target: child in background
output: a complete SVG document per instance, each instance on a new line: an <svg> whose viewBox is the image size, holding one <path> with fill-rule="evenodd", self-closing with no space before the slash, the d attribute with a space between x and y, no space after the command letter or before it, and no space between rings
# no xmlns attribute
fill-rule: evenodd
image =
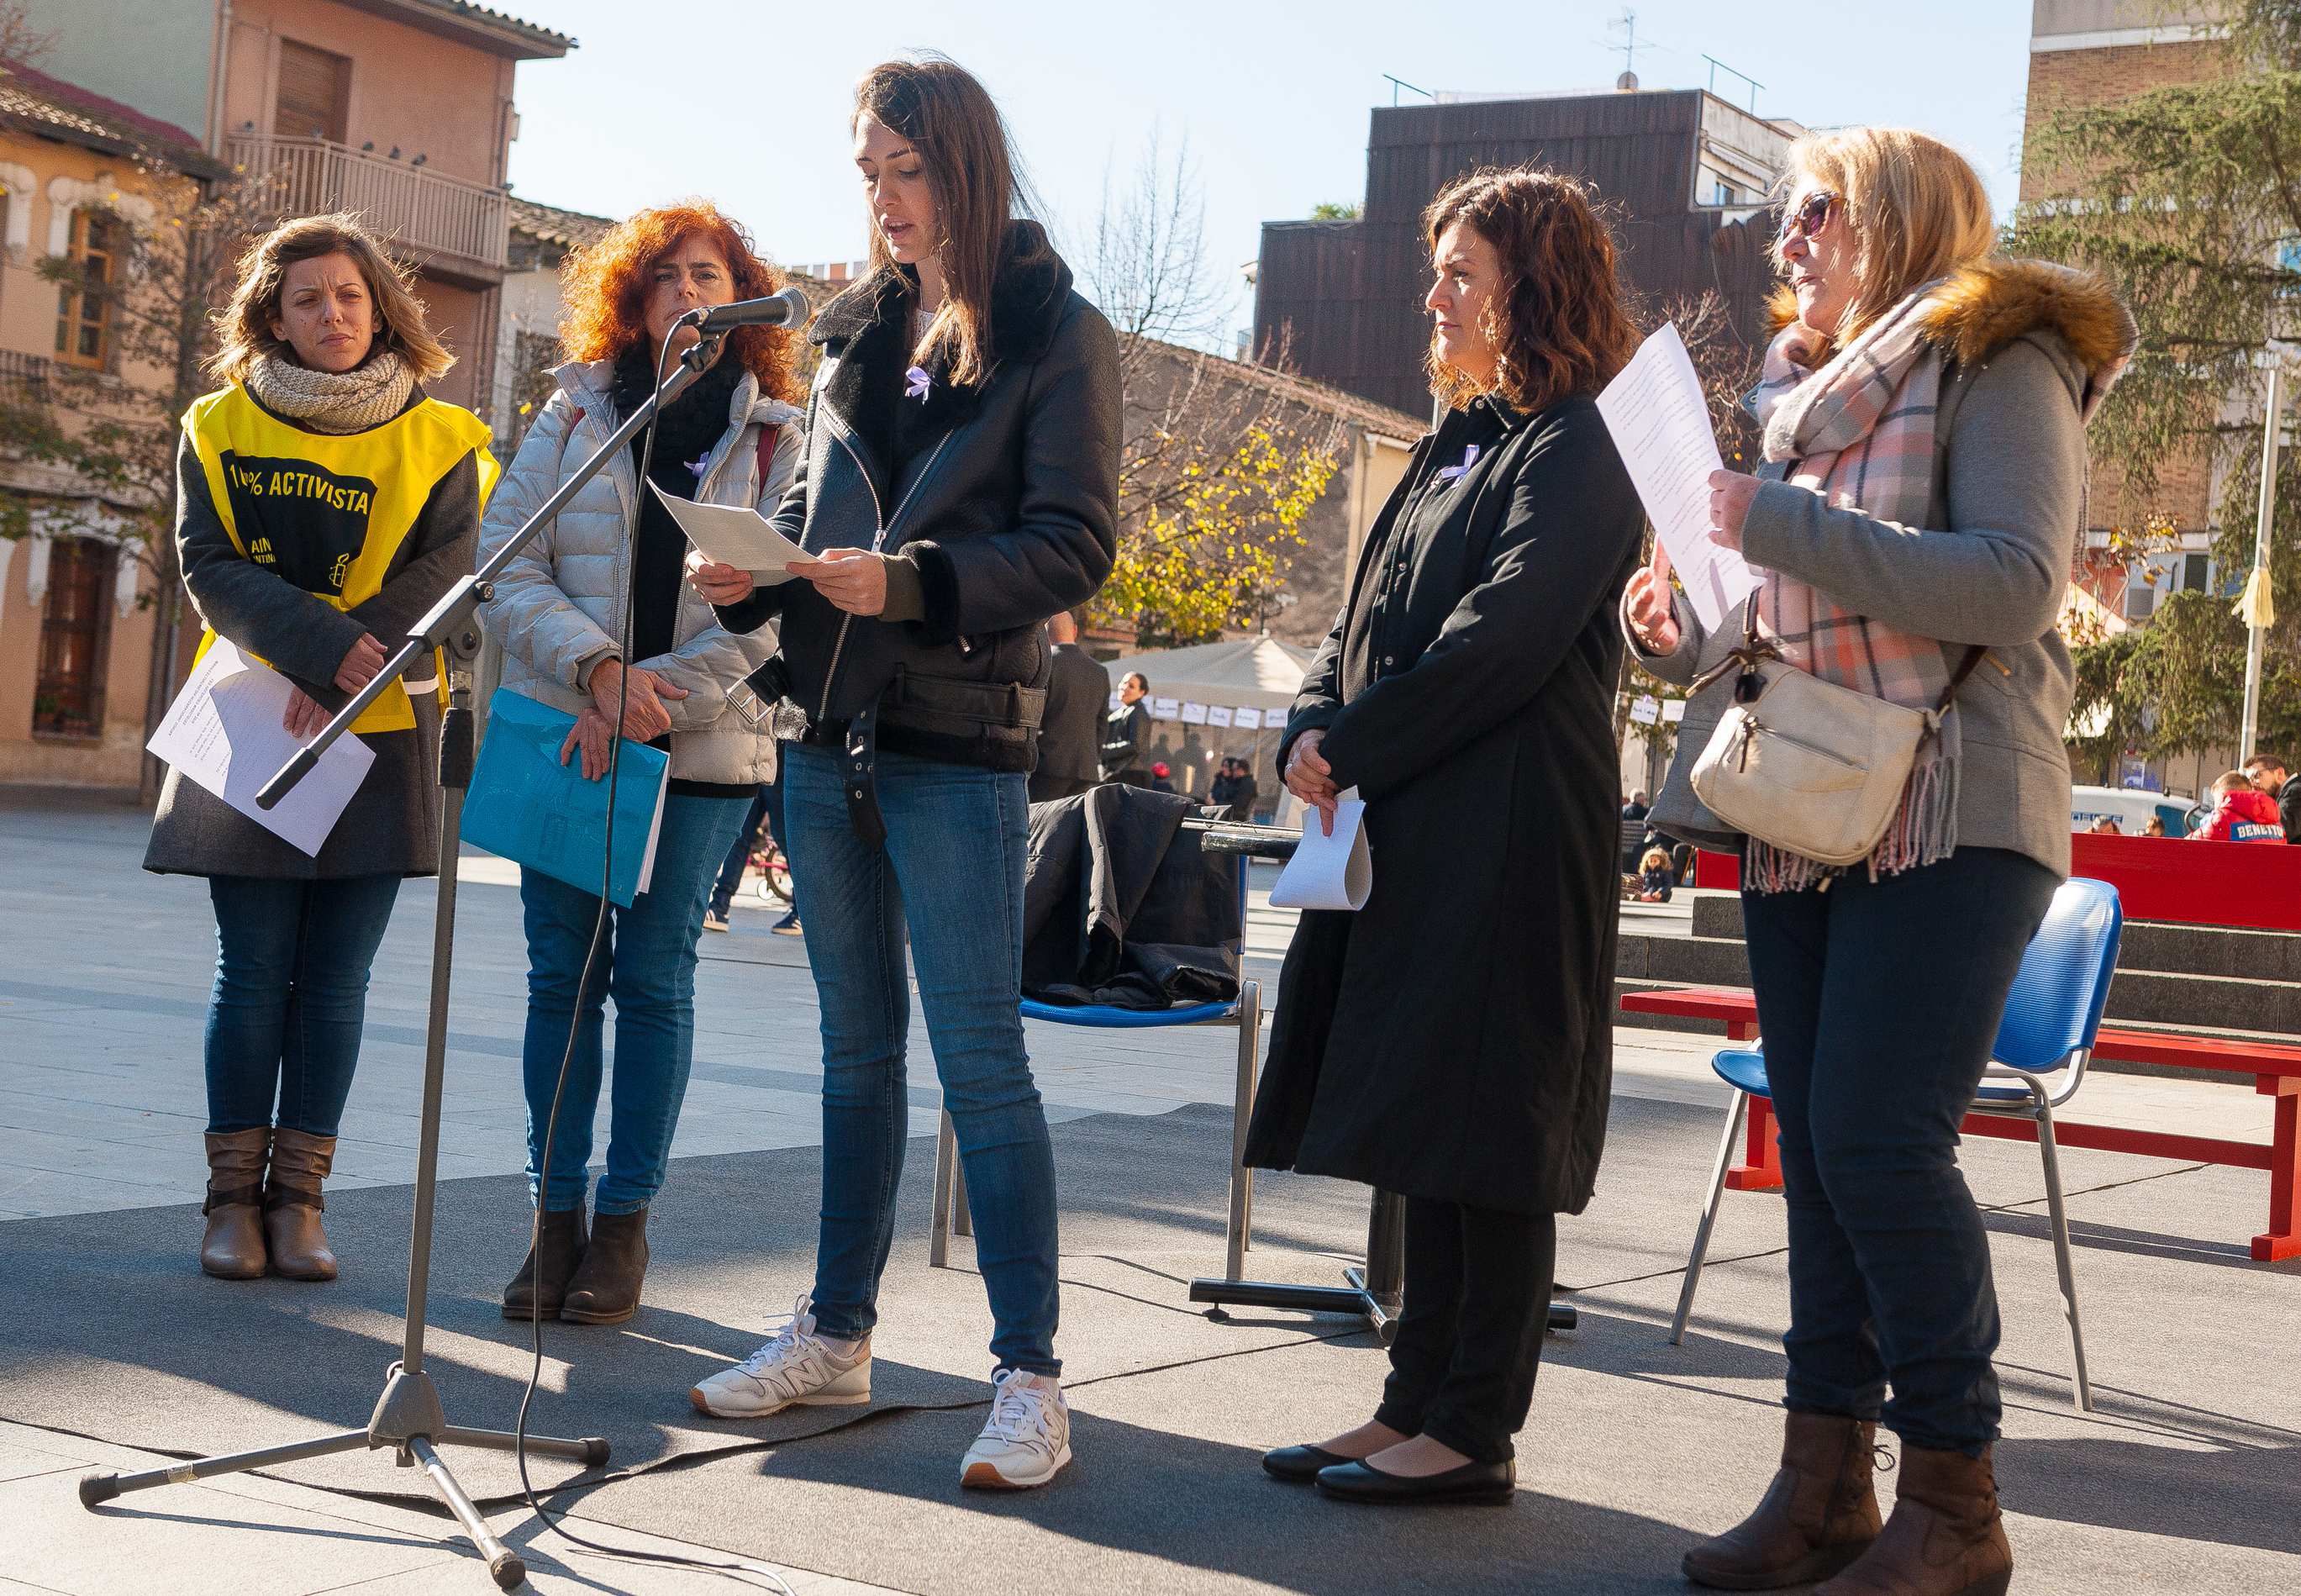
<svg viewBox="0 0 2301 1596"><path fill-rule="evenodd" d="M2199 839L2246 842L2284 843L2284 832L2275 798L2256 790L2241 772L2230 771L2218 777L2212 787L2216 804L2209 821L2196 834Z"/></svg>
<svg viewBox="0 0 2301 1596"><path fill-rule="evenodd" d="M1676 878L1669 853L1662 848L1649 848L1641 858L1641 869L1635 898L1639 902L1667 903L1670 901Z"/></svg>

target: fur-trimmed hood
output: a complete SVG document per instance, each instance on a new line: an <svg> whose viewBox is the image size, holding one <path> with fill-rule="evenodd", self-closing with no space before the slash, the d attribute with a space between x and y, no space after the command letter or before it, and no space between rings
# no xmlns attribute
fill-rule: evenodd
<svg viewBox="0 0 2301 1596"><path fill-rule="evenodd" d="M2081 411L2089 420L2129 361L2138 344L2135 320L2107 280L2096 272L2037 259L1995 256L1953 272L1929 288L1921 321L1926 337L1953 362L1968 367L1980 363L2018 339L2038 331L2056 334L2082 374ZM1797 321L1795 292L1786 284L1778 286L1769 301L1770 327L1776 333Z"/></svg>

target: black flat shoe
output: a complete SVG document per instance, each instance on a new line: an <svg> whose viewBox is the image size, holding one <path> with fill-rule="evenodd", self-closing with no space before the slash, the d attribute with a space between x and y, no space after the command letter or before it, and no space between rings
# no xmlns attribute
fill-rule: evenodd
<svg viewBox="0 0 2301 1596"><path fill-rule="evenodd" d="M1278 1449L1264 1454L1261 1460L1264 1470L1275 1478L1291 1483L1309 1483L1314 1482L1322 1469L1347 1463L1352 1460L1313 1445L1306 1444Z"/></svg>
<svg viewBox="0 0 2301 1596"><path fill-rule="evenodd" d="M1431 1476L1415 1477L1390 1475L1360 1460L1324 1468L1315 1477L1320 1493L1342 1500L1376 1504L1422 1504L1506 1505L1513 1500L1515 1478L1514 1461L1489 1464L1473 1462Z"/></svg>

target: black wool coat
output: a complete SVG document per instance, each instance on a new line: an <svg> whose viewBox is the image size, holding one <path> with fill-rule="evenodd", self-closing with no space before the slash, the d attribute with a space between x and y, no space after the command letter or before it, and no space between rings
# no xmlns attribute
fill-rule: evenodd
<svg viewBox="0 0 2301 1596"><path fill-rule="evenodd" d="M1620 796L1611 715L1622 648L1614 607L1639 557L1644 515L1593 401L1573 397L1510 423L1448 491L1445 514L1401 519L1427 475L1460 460L1471 420L1459 412L1419 444L1410 469L1370 531L1349 597L1293 706L1279 762L1314 727L1339 785L1360 789L1373 866L1372 892L1359 913L1305 912L1288 953L1247 1146L1248 1164L1346 1178L1410 1196L1522 1213L1580 1212L1593 1194L1609 1107ZM1388 569L1385 551L1393 536L1410 539L1402 589L1384 599L1383 646L1364 684L1345 681L1345 640Z"/></svg>

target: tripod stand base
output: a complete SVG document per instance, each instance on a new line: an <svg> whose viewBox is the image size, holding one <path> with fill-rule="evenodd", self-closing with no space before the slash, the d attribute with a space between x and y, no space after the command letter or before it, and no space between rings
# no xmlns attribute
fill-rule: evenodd
<svg viewBox="0 0 2301 1596"><path fill-rule="evenodd" d="M1190 1301L1228 1307L1253 1307L1361 1317L1385 1348L1394 1341L1401 1302L1397 1298L1379 1296L1368 1287L1366 1271L1354 1266L1344 1269L1345 1285L1326 1287L1210 1277L1195 1278L1189 1288ZM1553 1300L1548 1307L1546 1328L1552 1333L1577 1328L1579 1314L1574 1307Z"/></svg>
<svg viewBox="0 0 2301 1596"><path fill-rule="evenodd" d="M141 1472L88 1475L79 1482L79 1500L89 1511L124 1493L359 1450L393 1449L401 1466L420 1466L433 1490L471 1538L499 1589L514 1590L526 1578L523 1562L498 1539L438 1453L439 1444L457 1444L508 1453L518 1444L513 1433L448 1425L438 1391L427 1371L408 1371L395 1362L367 1427L245 1452L213 1457ZM529 1436L525 1446L532 1453L595 1466L607 1462L610 1447L602 1437L573 1439Z"/></svg>

